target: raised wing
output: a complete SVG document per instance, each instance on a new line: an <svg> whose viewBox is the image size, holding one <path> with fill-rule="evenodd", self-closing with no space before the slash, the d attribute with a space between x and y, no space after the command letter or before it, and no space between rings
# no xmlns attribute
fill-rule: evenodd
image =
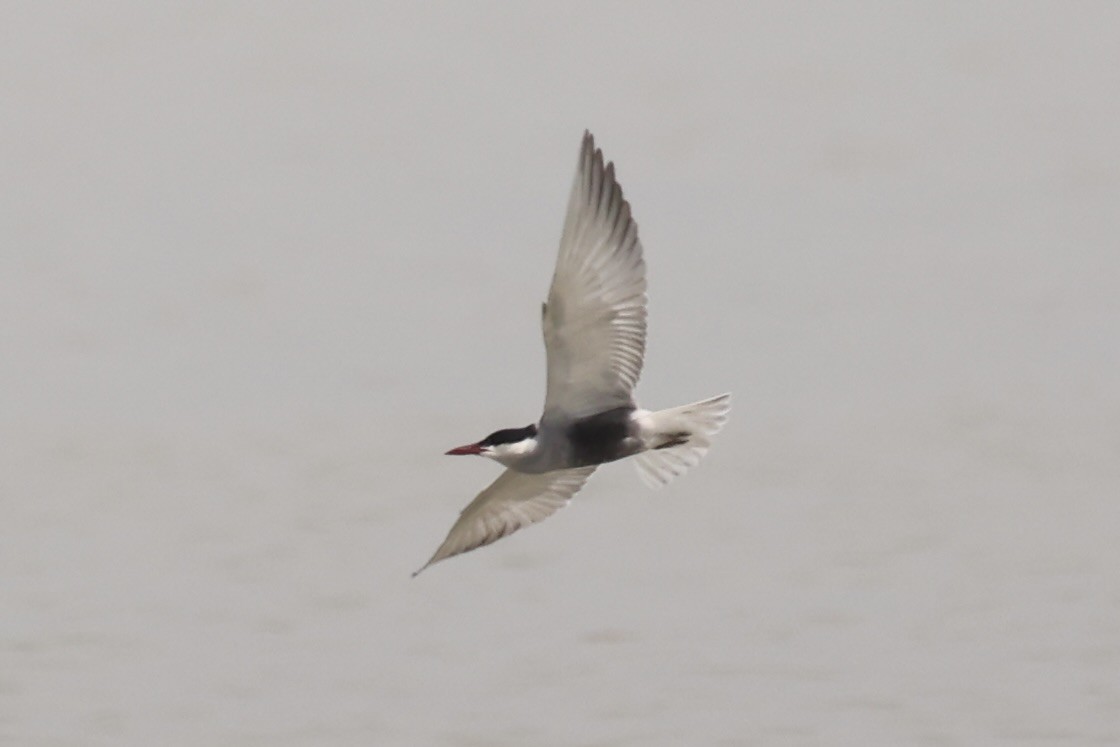
<svg viewBox="0 0 1120 747"><path fill-rule="evenodd" d="M425 566L415 572L414 577L434 563L491 543L532 523L542 520L567 504L575 493L579 491L596 467L592 466L536 474L527 474L508 469L464 509L443 543Z"/></svg>
<svg viewBox="0 0 1120 747"><path fill-rule="evenodd" d="M646 288L645 267L636 224L609 162L605 167L601 150L596 149L591 134L585 132L550 292L543 311L542 326L547 355L547 390L542 421L565 421L633 403L632 391L638 380L643 363L646 332Z"/></svg>

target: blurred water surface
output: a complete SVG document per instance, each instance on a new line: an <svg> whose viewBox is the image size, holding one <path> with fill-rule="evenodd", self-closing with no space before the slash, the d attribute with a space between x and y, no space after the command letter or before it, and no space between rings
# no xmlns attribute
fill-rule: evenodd
<svg viewBox="0 0 1120 747"><path fill-rule="evenodd" d="M1120 741L1120 96L1120 12L1115 4L561 4L159 4L7 3L0 11L0 510L0 743L18 745L707 745L1110 744ZM582 129L595 131L634 205L650 267L650 347L640 397L655 408L734 390L734 418L701 468L659 493L647 493L627 464L602 469L574 505L545 524L411 578L465 504L497 473L494 464L441 457L446 448L537 417L544 385L537 312L547 286Z"/></svg>

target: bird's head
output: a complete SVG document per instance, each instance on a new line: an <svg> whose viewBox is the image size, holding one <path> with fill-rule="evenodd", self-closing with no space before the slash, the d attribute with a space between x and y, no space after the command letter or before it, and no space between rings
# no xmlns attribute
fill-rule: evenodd
<svg viewBox="0 0 1120 747"><path fill-rule="evenodd" d="M478 455L488 457L507 466L520 460L536 449L537 425L530 425L523 428L505 429L492 433L480 441L455 448L445 452L449 455Z"/></svg>

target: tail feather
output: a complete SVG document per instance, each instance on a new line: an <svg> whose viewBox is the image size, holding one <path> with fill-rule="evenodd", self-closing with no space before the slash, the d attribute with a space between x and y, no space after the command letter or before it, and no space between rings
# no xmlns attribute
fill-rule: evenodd
<svg viewBox="0 0 1120 747"><path fill-rule="evenodd" d="M702 401L660 411L647 413L640 417L642 436L648 449L635 457L638 474L649 487L659 488L699 463L710 447L712 439L728 420L731 394L727 393Z"/></svg>

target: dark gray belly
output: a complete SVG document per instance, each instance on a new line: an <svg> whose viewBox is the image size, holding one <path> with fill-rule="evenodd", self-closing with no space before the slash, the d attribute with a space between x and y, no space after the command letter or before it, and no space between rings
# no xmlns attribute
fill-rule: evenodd
<svg viewBox="0 0 1120 747"><path fill-rule="evenodd" d="M585 466L613 461L635 454L640 450L636 424L630 419L635 407L619 407L578 420L569 425L566 432L571 448L573 466Z"/></svg>

